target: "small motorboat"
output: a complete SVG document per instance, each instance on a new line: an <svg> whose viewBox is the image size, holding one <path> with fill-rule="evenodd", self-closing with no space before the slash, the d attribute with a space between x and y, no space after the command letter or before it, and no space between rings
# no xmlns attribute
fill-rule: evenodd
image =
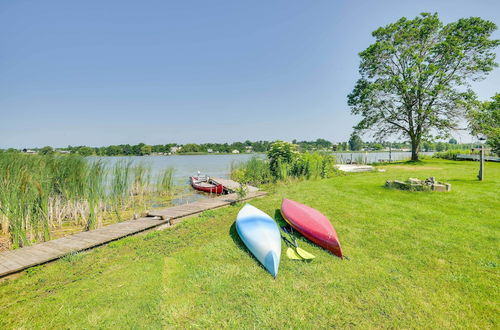
<svg viewBox="0 0 500 330"><path fill-rule="evenodd" d="M191 185L194 189L205 192L216 194L221 194L225 192L225 189L223 185L213 181L209 177L205 176L197 175L199 176L192 176L190 177Z"/></svg>

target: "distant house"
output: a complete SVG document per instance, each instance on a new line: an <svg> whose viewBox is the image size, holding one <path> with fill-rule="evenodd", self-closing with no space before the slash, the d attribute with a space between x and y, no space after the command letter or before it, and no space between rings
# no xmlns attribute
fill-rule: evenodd
<svg viewBox="0 0 500 330"><path fill-rule="evenodd" d="M212 153L213 151L213 149L207 149L208 154L209 153Z"/></svg>
<svg viewBox="0 0 500 330"><path fill-rule="evenodd" d="M231 153L235 154L239 154L241 152L239 150L235 149L231 151L233 152Z"/></svg>
<svg viewBox="0 0 500 330"><path fill-rule="evenodd" d="M182 148L181 146L173 146L174 147L171 147L170 151L172 152L170 153L175 153L179 152Z"/></svg>
<svg viewBox="0 0 500 330"><path fill-rule="evenodd" d="M37 154L37 151L36 151L29 149L23 149L22 151L23 153L32 154Z"/></svg>
<svg viewBox="0 0 500 330"><path fill-rule="evenodd" d="M71 152L67 150L56 150L56 152L63 154L68 154Z"/></svg>
<svg viewBox="0 0 500 330"><path fill-rule="evenodd" d="M246 152L248 152L248 153L253 151L253 147L251 146L245 146Z"/></svg>

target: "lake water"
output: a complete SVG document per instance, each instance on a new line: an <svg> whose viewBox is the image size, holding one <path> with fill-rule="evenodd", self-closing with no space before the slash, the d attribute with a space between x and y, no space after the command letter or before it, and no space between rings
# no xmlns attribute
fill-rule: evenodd
<svg viewBox="0 0 500 330"><path fill-rule="evenodd" d="M228 178L230 174L230 168L232 163L244 162L253 157L265 158L265 154L233 154L229 155L182 155L160 156L143 156L121 157L91 157L91 159L100 159L111 165L119 161L128 160L132 161L133 165L143 164L151 168L153 177L162 170L166 168L171 167L175 169L175 176L177 184L187 183L189 176L194 175L199 171L204 174L216 177ZM344 163L351 160L360 163L371 163L389 159L390 158L394 161L409 159L412 153L408 152L399 152L392 152L389 157L389 152L350 153L350 152L335 154L338 163ZM432 152L422 152L421 155L432 155Z"/></svg>
<svg viewBox="0 0 500 330"><path fill-rule="evenodd" d="M156 156L108 157L88 157L92 160L102 160L110 167L121 161L132 161L133 166L142 164L150 168L153 181L159 172L169 167L174 168L174 172L175 182L179 189L176 193L176 197L172 202L176 205L188 203L207 197L207 194L196 191L190 187L189 176L196 175L199 170L203 174L215 177L229 178L231 165L234 161L235 163L244 162L253 157L265 158L264 154L234 154L229 155L186 155Z"/></svg>
<svg viewBox="0 0 500 330"><path fill-rule="evenodd" d="M188 177L194 175L199 171L203 174L216 177L229 178L231 163L236 162L244 162L254 156L265 158L265 154L235 154L233 155L186 155L156 156L142 156L120 157L90 157L93 159L98 159L102 160L111 166L119 161L130 160L135 165L143 164L151 168L153 178L162 170L171 167L175 169L175 177L177 183L188 182Z"/></svg>
<svg viewBox="0 0 500 330"><path fill-rule="evenodd" d="M348 152L342 153L336 153L337 163L345 163L350 161L354 161L358 163L374 163L382 161L387 161L390 159L393 161L399 161L411 158L411 152L393 151L390 154L387 150L383 152L366 152L368 153L360 152L352 153ZM435 152L420 152L420 155L431 155Z"/></svg>
<svg viewBox="0 0 500 330"><path fill-rule="evenodd" d="M109 157L88 157L92 160L102 160L109 166L113 166L116 162L130 160L134 166L141 164L151 168L152 177L155 178L159 172L166 168L171 167L175 169L175 181L177 186L179 186L179 192L177 198L172 202L175 204L182 204L194 201L207 196L205 194L197 192L190 187L188 177L194 175L199 171L203 174L216 177L229 178L231 165L233 163L244 162L253 157L266 158L265 154L232 154L230 155L187 155L153 156ZM389 160L389 152L352 153L347 152L345 153L336 153L337 163L345 163L350 160L360 163L368 162L369 163L377 162L381 160ZM410 152L392 152L390 158L394 161L408 159L412 156ZM424 152L420 154L430 155L432 152Z"/></svg>

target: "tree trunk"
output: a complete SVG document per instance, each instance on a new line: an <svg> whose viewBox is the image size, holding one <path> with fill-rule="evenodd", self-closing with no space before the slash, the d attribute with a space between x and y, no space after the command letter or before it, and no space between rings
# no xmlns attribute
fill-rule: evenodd
<svg viewBox="0 0 500 330"><path fill-rule="evenodd" d="M412 147L411 154L411 160L414 161L418 161L419 159L419 157L418 152L419 154L420 141L415 140L417 139L412 139L411 142L411 149Z"/></svg>

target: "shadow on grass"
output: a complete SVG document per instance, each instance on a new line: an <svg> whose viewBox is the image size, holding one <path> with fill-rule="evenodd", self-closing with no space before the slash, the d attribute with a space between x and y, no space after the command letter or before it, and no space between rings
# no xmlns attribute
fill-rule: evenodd
<svg viewBox="0 0 500 330"><path fill-rule="evenodd" d="M279 208L275 210L274 219L277 223L279 227L286 226L288 226L288 224L284 218L283 217Z"/></svg>
<svg viewBox="0 0 500 330"><path fill-rule="evenodd" d="M292 237L299 241L303 244L312 248L319 248L324 251L330 255L339 258L330 251L314 243L297 231L293 229L293 232ZM274 218L278 225L278 226L282 227L283 226L290 227L290 226L283 217L281 212L279 208L275 210ZM307 262L309 263L313 260L302 260ZM301 247L300 244L299 247Z"/></svg>
<svg viewBox="0 0 500 330"><path fill-rule="evenodd" d="M292 228L291 227L282 216L280 209L276 209L275 211L274 218L280 228L284 226L288 228ZM292 237L299 241L304 243L305 244L310 246L314 246L315 245L300 233L295 230L293 230L293 232Z"/></svg>
<svg viewBox="0 0 500 330"><path fill-rule="evenodd" d="M464 179L462 178L452 178L447 180L447 182L455 182L472 183L481 183L481 181L479 181L477 177L472 177L471 175L471 178Z"/></svg>
<svg viewBox="0 0 500 330"><path fill-rule="evenodd" d="M259 267L269 274L269 273L261 263L255 257L247 247L241 239L237 231L236 227L236 223L234 222L231 226L229 230L229 234L231 237L236 246L246 253L248 255L256 262Z"/></svg>
<svg viewBox="0 0 500 330"><path fill-rule="evenodd" d="M250 252L249 251L242 240L241 239L237 231L235 222L234 221L229 230L229 234L231 237L236 246L237 246L242 250L246 252Z"/></svg>

